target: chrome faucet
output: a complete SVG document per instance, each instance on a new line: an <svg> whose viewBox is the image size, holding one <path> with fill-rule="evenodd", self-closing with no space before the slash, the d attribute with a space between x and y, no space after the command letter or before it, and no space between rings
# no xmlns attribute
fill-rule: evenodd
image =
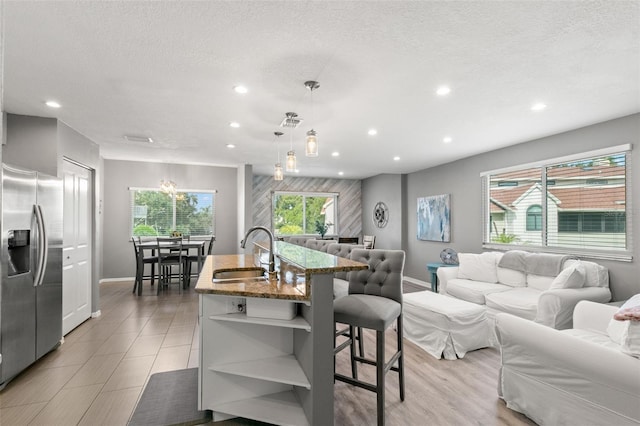
<svg viewBox="0 0 640 426"><path fill-rule="evenodd" d="M264 226L253 226L247 231L243 240L241 240L241 248L245 248L246 242L248 238L251 233L258 230L262 230L268 234L269 238L269 267L268 272L269 280L273 280L277 279L277 273L275 270L274 242L275 238L273 234L270 229Z"/></svg>

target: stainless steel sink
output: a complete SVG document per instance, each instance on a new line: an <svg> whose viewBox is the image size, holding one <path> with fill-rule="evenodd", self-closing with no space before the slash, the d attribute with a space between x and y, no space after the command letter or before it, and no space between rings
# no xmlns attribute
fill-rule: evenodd
<svg viewBox="0 0 640 426"><path fill-rule="evenodd" d="M224 270L215 272L212 279L213 283L222 284L234 284L244 282L267 281L268 279L265 275L265 269L257 267L256 268L237 270Z"/></svg>

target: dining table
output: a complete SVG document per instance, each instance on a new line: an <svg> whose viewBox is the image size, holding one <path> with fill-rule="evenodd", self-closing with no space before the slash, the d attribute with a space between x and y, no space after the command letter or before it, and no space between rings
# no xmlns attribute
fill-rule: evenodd
<svg viewBox="0 0 640 426"><path fill-rule="evenodd" d="M191 252L191 250L195 249L198 257L198 271L201 271L206 257L205 248L207 240L201 240L183 239L182 244L182 249L185 253L184 256L188 256ZM150 251L152 256L154 256L159 244L162 246L170 247L174 244L170 242L159 242L155 240L144 240L139 243L138 242L139 256L144 259L144 251ZM142 295L142 285L138 285L138 295ZM158 269L159 271L159 264Z"/></svg>

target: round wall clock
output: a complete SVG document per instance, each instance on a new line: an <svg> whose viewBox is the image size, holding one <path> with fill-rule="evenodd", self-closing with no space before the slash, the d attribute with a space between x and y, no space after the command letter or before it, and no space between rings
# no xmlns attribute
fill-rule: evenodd
<svg viewBox="0 0 640 426"><path fill-rule="evenodd" d="M372 216L374 224L379 228L384 228L388 222L389 217L389 213L388 208L384 202L378 202L375 206L373 210L373 214Z"/></svg>

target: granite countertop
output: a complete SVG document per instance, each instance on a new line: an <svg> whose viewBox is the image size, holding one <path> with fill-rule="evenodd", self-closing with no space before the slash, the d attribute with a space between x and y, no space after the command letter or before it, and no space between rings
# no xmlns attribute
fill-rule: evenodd
<svg viewBox="0 0 640 426"><path fill-rule="evenodd" d="M211 255L206 258L195 289L197 293L228 295L246 297L271 298L306 301L310 300L311 293L310 288L313 274L323 274L344 271L351 271L367 269L369 265L284 242L277 241L275 247L276 263L280 272L278 280L265 280L259 281L238 279L230 283L213 283L212 278L214 273L218 271L239 271L256 268L259 255ZM265 243L255 243L257 250L268 251L269 245Z"/></svg>

